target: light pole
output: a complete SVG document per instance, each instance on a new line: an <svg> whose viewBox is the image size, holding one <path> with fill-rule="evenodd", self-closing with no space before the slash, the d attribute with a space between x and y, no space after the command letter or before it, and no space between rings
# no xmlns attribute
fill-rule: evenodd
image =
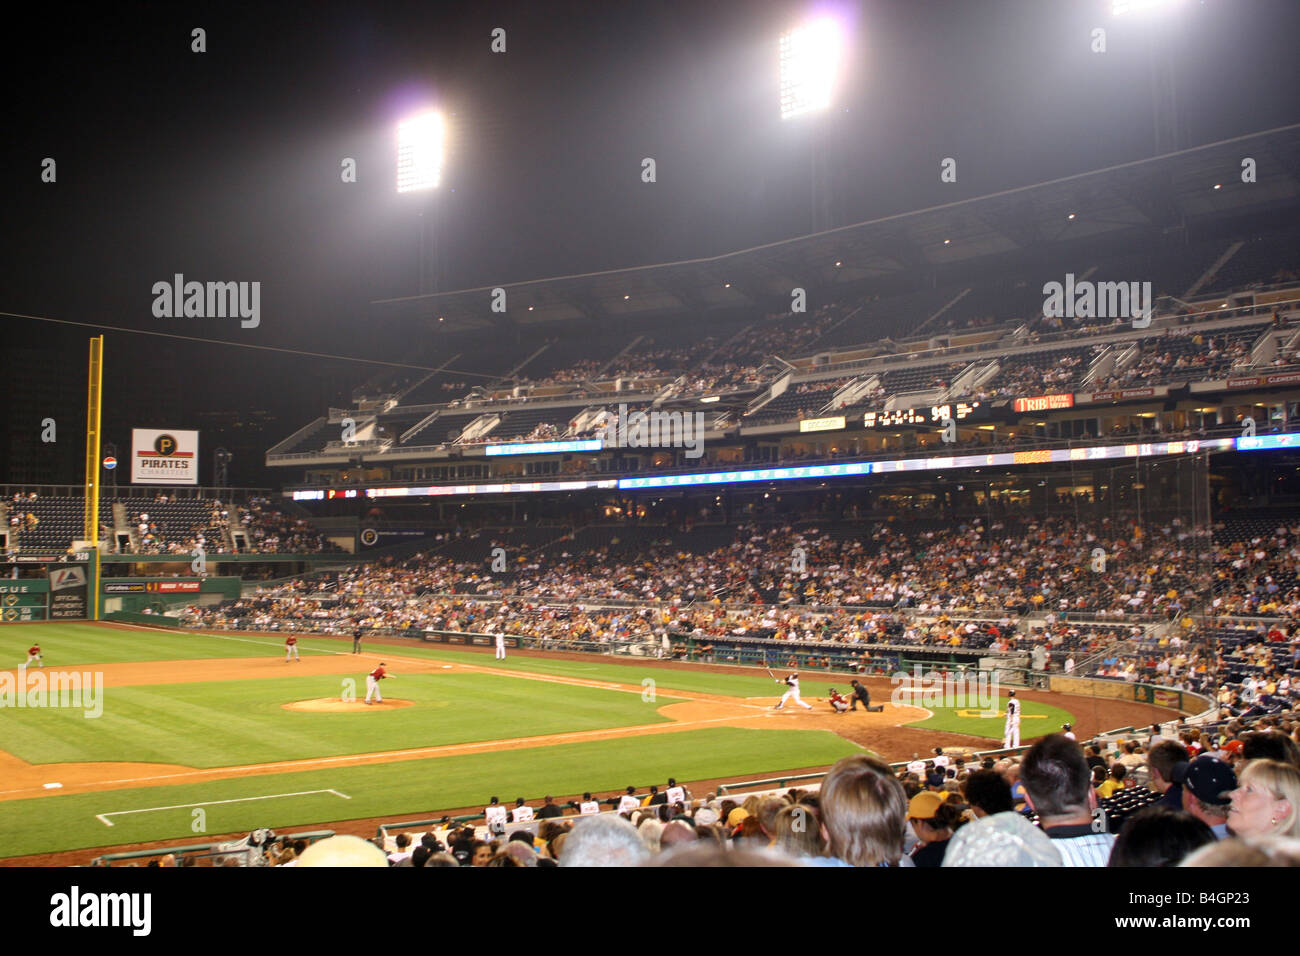
<svg viewBox="0 0 1300 956"><path fill-rule="evenodd" d="M437 206L433 193L441 184L446 142L446 124L442 113L435 110L426 110L399 122L397 129L396 186L399 194L418 192L430 193L419 212L420 232L419 292L423 295L437 291L439 283L439 248L436 216Z"/></svg>
<svg viewBox="0 0 1300 956"><path fill-rule="evenodd" d="M780 114L783 122L813 114L824 114L830 107L838 82L843 59L844 37L841 24L832 17L823 17L794 28L780 36L779 47L780 81ZM809 142L811 226L814 233L830 228L830 197L827 151L819 140L826 132L824 116L811 116L804 123Z"/></svg>

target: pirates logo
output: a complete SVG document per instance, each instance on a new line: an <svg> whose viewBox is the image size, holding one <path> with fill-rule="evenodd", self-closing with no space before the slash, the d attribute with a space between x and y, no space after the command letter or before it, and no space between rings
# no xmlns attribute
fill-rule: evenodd
<svg viewBox="0 0 1300 956"><path fill-rule="evenodd" d="M159 455L165 457L173 455L176 451L178 447L178 443L174 436L167 434L161 434L155 438L153 445L155 452Z"/></svg>

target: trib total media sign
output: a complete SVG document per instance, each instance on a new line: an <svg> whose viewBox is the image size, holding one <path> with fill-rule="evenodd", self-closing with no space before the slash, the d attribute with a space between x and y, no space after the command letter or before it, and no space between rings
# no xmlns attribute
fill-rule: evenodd
<svg viewBox="0 0 1300 956"><path fill-rule="evenodd" d="M1016 398L1013 402L1013 409L1014 413L1036 412L1049 410L1071 408L1075 405L1073 393L1056 394Z"/></svg>
<svg viewBox="0 0 1300 956"><path fill-rule="evenodd" d="M178 430L132 429L131 482L137 484L174 485L198 485L198 432Z"/></svg>

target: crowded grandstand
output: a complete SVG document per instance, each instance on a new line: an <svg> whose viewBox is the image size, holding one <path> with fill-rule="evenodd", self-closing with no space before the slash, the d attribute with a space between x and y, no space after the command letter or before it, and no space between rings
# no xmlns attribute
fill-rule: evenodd
<svg viewBox="0 0 1300 956"><path fill-rule="evenodd" d="M37 237L3 337L16 401L0 428L0 865L124 868L1047 867L1300 867L1300 128L1292 104L1226 115L1206 89L1230 70L1217 39L1129 27L1159 0L1108 0L1067 16L1081 49L1031 56L1013 44L908 64L873 52L862 13L680 12L704 33L602 11L608 31L588 52L551 11L473 24L473 50L451 18L423 9L403 42L382 20L266 25L277 52L229 54L230 34L193 26L188 55L225 80L183 80L195 60L125 82L122 101L212 120L160 175L193 219L145 216L139 232L84 227L89 257L112 264L86 281ZM904 54L941 35L972 43L988 25L968 4L931 0L896 12ZM671 103L725 83L762 52L773 68L760 123L738 92L680 114ZM986 61L1005 63L1024 116L987 118ZM305 88L328 82L317 112L257 79L268 57ZM16 219L82 235L83 221L21 196ZM195 94L242 78L241 114ZM88 189L63 153L42 185ZM804 76L844 55L843 77L810 94ZM120 131L131 171L154 124ZM1096 113L1029 105L1041 81L1041 99L1095 105ZM224 153L247 112L249 145ZM906 122L882 109L882 81ZM353 112L382 102L383 122ZM1198 97L1205 120L1183 125Z"/></svg>

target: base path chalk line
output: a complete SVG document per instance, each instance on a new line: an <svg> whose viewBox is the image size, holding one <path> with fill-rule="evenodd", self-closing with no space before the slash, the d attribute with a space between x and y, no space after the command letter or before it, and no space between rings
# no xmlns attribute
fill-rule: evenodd
<svg viewBox="0 0 1300 956"><path fill-rule="evenodd" d="M112 816L169 810L194 808L206 806L271 799L328 793L344 799L351 799L350 796L333 789L328 789L249 797L197 803L109 812L95 815L97 819L110 827L116 825L107 818Z"/></svg>
<svg viewBox="0 0 1300 956"><path fill-rule="evenodd" d="M212 768L196 768L178 772L89 782L88 787L105 790L123 787L171 785L205 778L226 779L297 772L334 766L358 766L369 764L524 749L534 746L544 747L587 739L611 738L623 734L629 736L651 736L688 730L720 723L735 723L762 718L762 713L748 716L743 715L589 730L522 738L510 738L388 751ZM0 799L11 799L20 794L42 795L40 788L31 787L0 791ZM200 804L184 804L188 807Z"/></svg>
<svg viewBox="0 0 1300 956"><path fill-rule="evenodd" d="M644 694L645 686L454 662L461 671L629 693ZM310 651L339 656L361 656L429 668L446 661L445 658L414 658L399 654L373 654L368 652L359 655L352 655L351 652L309 648ZM730 703L739 706L761 709L758 705L743 703L738 699L722 695L699 695L694 692L675 690L670 685L663 695L678 700ZM277 647L282 646L276 642L229 636L224 634L201 632L204 637Z"/></svg>

